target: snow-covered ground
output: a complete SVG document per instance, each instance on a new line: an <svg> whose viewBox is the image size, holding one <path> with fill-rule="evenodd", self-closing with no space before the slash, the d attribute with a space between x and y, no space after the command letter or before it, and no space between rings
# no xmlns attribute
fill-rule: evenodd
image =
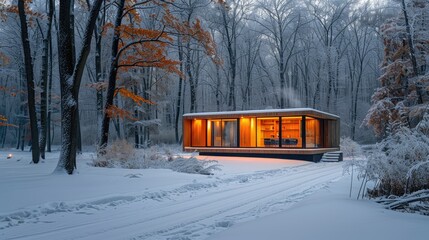
<svg viewBox="0 0 429 240"><path fill-rule="evenodd" d="M339 181L331 184L328 188L325 188L312 195L288 209L279 213L257 219L256 220L236 225L225 231L215 235L208 240L235 240L239 239L254 240L266 239L273 240L293 239L320 240L344 239L351 240L373 239L380 240L402 240L406 239L421 240L427 240L429 235L429 217L420 215L403 213L386 210L374 202L367 200L356 200L359 184L354 188L353 199L349 198L350 179L346 177Z"/></svg>
<svg viewBox="0 0 429 240"><path fill-rule="evenodd" d="M201 159L217 159L222 166L220 170L210 176L180 173L161 169L144 169L140 170L97 168L88 165L94 155L88 152L78 157L78 174L72 176L51 174L57 163L58 153L48 153L48 158L37 165L30 164L30 153L0 150L0 239L165 239L272 239L318 239L307 230L321 231L321 237L325 237L323 230L332 238L350 238L348 234L357 234L368 236L362 231L370 231L375 236L384 236L382 232L390 230L388 223L393 223L393 229L397 226L414 226L416 234L428 235L429 218L388 211L373 203L366 201L356 201L347 199L348 191L347 178L342 176L342 163L317 163L271 159L217 157L197 157ZM11 152L14 156L10 159L6 159L6 155ZM394 237L403 236L399 234L390 234ZM263 235L250 234L255 231ZM341 231L332 231L341 227ZM376 239L388 239L382 237Z"/></svg>

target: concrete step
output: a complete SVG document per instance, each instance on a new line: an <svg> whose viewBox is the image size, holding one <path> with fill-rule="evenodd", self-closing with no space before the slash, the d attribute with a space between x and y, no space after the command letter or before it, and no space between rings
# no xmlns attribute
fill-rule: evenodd
<svg viewBox="0 0 429 240"><path fill-rule="evenodd" d="M339 151L335 152L330 152L324 153L321 159L322 162L338 162L343 160L343 153Z"/></svg>
<svg viewBox="0 0 429 240"><path fill-rule="evenodd" d="M337 159L329 159L323 158L319 161L324 162L339 162L339 160Z"/></svg>
<svg viewBox="0 0 429 240"><path fill-rule="evenodd" d="M323 156L323 158L330 159L338 159L339 158L339 154L338 156Z"/></svg>

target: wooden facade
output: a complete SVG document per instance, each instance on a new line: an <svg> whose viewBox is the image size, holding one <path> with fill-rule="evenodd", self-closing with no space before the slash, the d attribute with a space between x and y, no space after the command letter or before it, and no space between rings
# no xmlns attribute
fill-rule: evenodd
<svg viewBox="0 0 429 240"><path fill-rule="evenodd" d="M198 152L202 155L229 155L277 157L318 161L325 152L335 151L339 150L340 130L340 120L338 116L309 108L293 108L287 109L240 111L195 113L183 115L183 151Z"/></svg>

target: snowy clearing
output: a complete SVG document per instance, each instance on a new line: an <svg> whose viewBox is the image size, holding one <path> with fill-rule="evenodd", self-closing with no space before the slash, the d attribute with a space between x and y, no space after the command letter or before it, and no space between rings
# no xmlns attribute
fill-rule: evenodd
<svg viewBox="0 0 429 240"><path fill-rule="evenodd" d="M343 163L316 163L288 160L228 157L210 157L198 156L199 159L217 159L222 168L211 176L181 173L160 169L130 169L98 168L87 165L93 157L90 152L79 156L78 173L72 176L51 174L56 165L58 153L48 154L48 158L37 165L30 164L30 153L12 151L14 155L10 160L5 157L10 151L0 151L0 187L5 196L0 199L0 239L205 239L213 236L215 240L217 234L231 227L233 231L243 223L266 216L282 212L294 206L291 211L300 211L301 207L296 203L321 189L329 189L330 183L343 178ZM312 222L307 219L296 222L303 228L315 225L315 219L324 219L323 210L327 205L320 204L312 206L321 212ZM373 209L381 210L374 204L370 204ZM340 194L347 195L348 191L346 184L345 193ZM416 216L417 221L421 221L420 216ZM311 210L304 210L305 215Z"/></svg>
<svg viewBox="0 0 429 240"><path fill-rule="evenodd" d="M348 198L350 178L345 176L341 181L336 182L298 203L288 210L252 221L236 225L231 228L212 237L210 240L233 240L240 239L253 240L268 239L272 240L289 239L317 239L321 240L342 239L354 240L367 239L378 239L401 240L407 239L420 240L424 240L428 239L429 231L429 218L423 215L403 213L387 210L380 205L368 200L355 200L359 189L358 183L353 190L353 199Z"/></svg>

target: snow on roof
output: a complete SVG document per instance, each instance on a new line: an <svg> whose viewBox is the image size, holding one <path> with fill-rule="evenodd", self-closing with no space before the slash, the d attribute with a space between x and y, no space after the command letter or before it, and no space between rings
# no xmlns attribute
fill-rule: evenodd
<svg viewBox="0 0 429 240"><path fill-rule="evenodd" d="M285 109L273 109L255 110L233 111L208 112L192 113L187 113L182 116L185 117L199 117L210 116L217 115L215 116L230 115L245 115L260 114L279 113L284 113L305 112L309 112L318 113L322 115L328 116L339 119L340 117L336 115L321 111L311 108L289 108Z"/></svg>

